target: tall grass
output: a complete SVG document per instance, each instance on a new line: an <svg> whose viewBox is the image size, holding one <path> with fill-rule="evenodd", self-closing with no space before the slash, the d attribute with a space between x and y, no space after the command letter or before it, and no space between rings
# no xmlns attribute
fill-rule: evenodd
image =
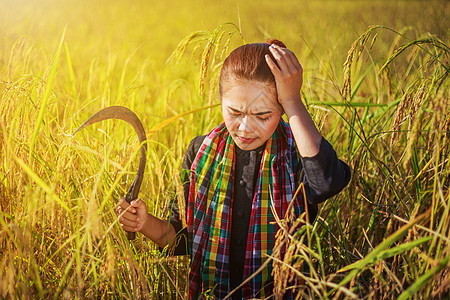
<svg viewBox="0 0 450 300"><path fill-rule="evenodd" d="M92 113L105 106L124 105L134 110L142 120L149 136L146 172L140 195L154 215L163 218L168 216L171 198L182 195L179 172L184 151L191 138L212 128L222 120L217 105L217 78L221 63L231 48L244 42L242 27L230 23L209 31L197 31L185 38L174 41L169 62L164 68L137 51L129 51L120 58L113 50L105 55L82 60L79 47L70 27L57 29L58 37L53 45L43 48L25 39L18 39L8 48L7 63L0 65L0 275L0 298L185 298L188 262L185 257L173 258L139 235L135 242L130 243L118 225L112 207L132 183L137 165L138 142L131 127L120 121L106 121L89 128L75 137L70 134ZM428 33L417 33L414 28L392 29L375 25L344 47L348 50L344 66L323 59L313 46L308 50L295 50L300 37L292 38L294 52L308 51L302 96L322 133L331 142L341 158L350 164L353 171L351 183L343 192L322 205L316 222L301 229L297 234L287 231L280 235L279 243L286 244L291 255L272 258L286 277L276 277L279 296L285 288L296 288L300 295L314 299L357 298L446 298L450 290L449 259L449 184L449 54L448 41ZM96 43L87 36L85 45L89 49ZM309 275L298 272L308 265ZM307 35L302 41L311 44Z"/></svg>

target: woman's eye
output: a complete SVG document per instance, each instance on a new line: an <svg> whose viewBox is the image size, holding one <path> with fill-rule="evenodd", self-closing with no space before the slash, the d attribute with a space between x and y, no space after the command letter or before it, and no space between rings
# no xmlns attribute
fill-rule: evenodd
<svg viewBox="0 0 450 300"><path fill-rule="evenodd" d="M260 119L262 121L266 121L270 119L270 117L258 117L258 119Z"/></svg>

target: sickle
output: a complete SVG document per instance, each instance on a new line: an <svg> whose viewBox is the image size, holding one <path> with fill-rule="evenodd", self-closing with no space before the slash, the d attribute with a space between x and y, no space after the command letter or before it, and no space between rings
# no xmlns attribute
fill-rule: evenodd
<svg viewBox="0 0 450 300"><path fill-rule="evenodd" d="M111 106L101 110L92 116L81 125L73 134L74 135L83 128L98 122L109 119L120 119L125 121L132 125L137 134L141 145L140 152L140 156L138 168L136 176L130 188L127 193L125 198L128 203L137 198L143 178L146 162L146 150L147 150L146 137L145 130L140 120L134 112L127 108L122 106ZM126 232L127 237L130 241L135 239L135 232Z"/></svg>

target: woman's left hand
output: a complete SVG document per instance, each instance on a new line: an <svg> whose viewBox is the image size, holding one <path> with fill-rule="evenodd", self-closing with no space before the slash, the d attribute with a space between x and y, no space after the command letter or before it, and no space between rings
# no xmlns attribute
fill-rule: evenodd
<svg viewBox="0 0 450 300"><path fill-rule="evenodd" d="M302 101L300 92L302 85L303 70L294 53L287 49L272 44L269 48L276 62L273 61L269 55L266 55L266 61L275 78L278 100L285 112L287 117L299 151L301 156L306 157L312 157L318 154L322 138L312 119Z"/></svg>
<svg viewBox="0 0 450 300"><path fill-rule="evenodd" d="M301 99L300 92L303 80L302 78L303 74L303 69L296 56L292 51L274 44L271 44L269 48L277 64L272 59L269 55L266 55L266 61L275 78L277 92L278 94L278 100L285 111L293 105L296 106L302 104Z"/></svg>

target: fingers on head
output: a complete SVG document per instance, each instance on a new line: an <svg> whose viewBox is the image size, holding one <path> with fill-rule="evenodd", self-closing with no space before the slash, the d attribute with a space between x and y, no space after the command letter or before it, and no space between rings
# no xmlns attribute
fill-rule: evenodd
<svg viewBox="0 0 450 300"><path fill-rule="evenodd" d="M276 46L272 47L271 45L270 49L273 56L275 60L278 65L281 72L290 70L293 68L292 63L292 58L291 60L290 55L292 52L287 49L278 47Z"/></svg>
<svg viewBox="0 0 450 300"><path fill-rule="evenodd" d="M273 44L269 47L269 50L276 61L278 62L282 61L283 56L285 52L288 49L282 48L281 48Z"/></svg>
<svg viewBox="0 0 450 300"><path fill-rule="evenodd" d="M273 56L277 62L280 67L284 67L288 69L289 70L293 69L294 70L300 70L302 69L300 64L296 56L293 52L288 49L279 47L280 46L275 45L271 45L270 50Z"/></svg>
<svg viewBox="0 0 450 300"><path fill-rule="evenodd" d="M288 56L289 61L290 59L291 64L295 69L299 71L303 71L302 67L298 60L298 59L294 53L292 51Z"/></svg>
<svg viewBox="0 0 450 300"><path fill-rule="evenodd" d="M269 55L266 55L265 57L268 65L274 76L278 76L280 73L281 72L279 67L278 66L274 61Z"/></svg>

